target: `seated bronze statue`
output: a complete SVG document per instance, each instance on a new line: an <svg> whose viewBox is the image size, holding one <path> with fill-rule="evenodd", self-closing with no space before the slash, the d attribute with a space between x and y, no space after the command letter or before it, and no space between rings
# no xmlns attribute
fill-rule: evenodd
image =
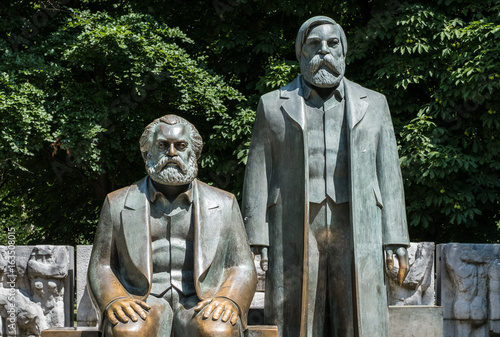
<svg viewBox="0 0 500 337"><path fill-rule="evenodd" d="M157 119L147 126L140 140L140 147L146 166L148 176L130 186L110 193L104 203L89 265L88 284L92 299L102 315L100 329L104 336L240 336L246 327L246 317L257 284L256 273L237 201L232 194L212 187L195 179L197 174L197 162L203 146L202 139L195 127L183 118L173 115L167 115Z"/></svg>

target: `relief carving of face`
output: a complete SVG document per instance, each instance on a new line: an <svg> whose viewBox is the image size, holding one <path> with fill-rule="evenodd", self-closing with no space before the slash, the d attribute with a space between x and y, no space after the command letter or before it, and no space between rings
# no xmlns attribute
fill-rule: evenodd
<svg viewBox="0 0 500 337"><path fill-rule="evenodd" d="M333 88L339 85L345 73L345 61L338 27L331 24L321 24L311 29L302 47L300 64L301 68L301 72L307 82L317 87L324 88Z"/></svg>

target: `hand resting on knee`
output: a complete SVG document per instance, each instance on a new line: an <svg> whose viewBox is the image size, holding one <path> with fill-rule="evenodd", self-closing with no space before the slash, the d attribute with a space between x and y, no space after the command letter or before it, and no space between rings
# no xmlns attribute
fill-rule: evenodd
<svg viewBox="0 0 500 337"><path fill-rule="evenodd" d="M203 314L203 319L207 319L212 315L212 320L217 321L220 317L222 322L229 322L233 325L235 325L238 319L239 315L238 307L231 300L224 298L217 297L213 298L207 299L200 301L194 310L197 312L199 312L206 308Z"/></svg>
<svg viewBox="0 0 500 337"><path fill-rule="evenodd" d="M105 311L105 313L111 323L115 325L119 323L117 322L128 323L130 318L134 323L138 321L138 314L144 321L147 315L147 311L151 309L149 305L142 301L137 299L131 298L119 298L110 304Z"/></svg>

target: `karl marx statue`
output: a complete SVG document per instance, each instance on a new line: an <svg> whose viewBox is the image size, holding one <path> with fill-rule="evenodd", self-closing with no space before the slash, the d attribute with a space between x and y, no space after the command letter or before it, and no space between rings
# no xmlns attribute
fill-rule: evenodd
<svg viewBox="0 0 500 337"><path fill-rule="evenodd" d="M262 267L266 271L265 324L277 324L281 336L387 337L388 333L388 312L384 268L393 269L394 253L400 264L399 282L403 281L408 269L406 249L409 245L402 181L394 132L387 102L384 96L350 81L344 77L347 42L342 28L332 19L322 16L309 19L301 26L296 39L295 51L302 73L292 82L279 89L262 96L258 106L246 170L243 197L243 214L249 241L255 251L261 255Z"/></svg>
<svg viewBox="0 0 500 337"><path fill-rule="evenodd" d="M110 193L104 203L95 238L88 274L88 284L92 298L102 316L100 328L104 336L242 336L242 332L246 327L246 317L256 286L256 273L238 205L233 195L205 184L197 180L197 162L202 149L202 139L194 126L183 118L173 115L167 115L157 119L147 126L139 142L148 176L130 186Z"/></svg>

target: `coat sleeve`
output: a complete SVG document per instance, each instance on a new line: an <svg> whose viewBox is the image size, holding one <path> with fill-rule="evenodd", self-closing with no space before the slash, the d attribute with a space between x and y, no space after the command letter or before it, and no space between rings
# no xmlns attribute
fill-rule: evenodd
<svg viewBox="0 0 500 337"><path fill-rule="evenodd" d="M226 249L218 250L218 254L223 254L225 258L224 263L223 281L215 296L229 299L237 305L241 319L243 329L246 329L248 311L256 289L257 283L257 276L253 259L247 240L241 214L236 200L233 195L230 220L225 225L223 240Z"/></svg>
<svg viewBox="0 0 500 337"><path fill-rule="evenodd" d="M382 124L378 142L376 163L377 169L377 176L380 190L381 198L383 202L382 217L383 241L384 245L395 244L409 246L409 239L406 216L403 184L396 141L392 122L387 102L384 97L381 121Z"/></svg>
<svg viewBox="0 0 500 337"><path fill-rule="evenodd" d="M100 219L96 233L88 270L87 280L89 292L94 302L99 309L101 315L109 304L119 298L130 297L129 293L125 290L121 283L117 278L113 270L114 244L115 246L113 219L116 219L112 216L109 197L106 199L102 208Z"/></svg>
<svg viewBox="0 0 500 337"><path fill-rule="evenodd" d="M252 134L244 181L242 206L243 210L243 217L250 245L255 245L268 246L269 242L268 225L266 221L266 217L268 193L268 181L267 177L272 167L268 125L266 120L264 102L262 97L258 106Z"/></svg>

